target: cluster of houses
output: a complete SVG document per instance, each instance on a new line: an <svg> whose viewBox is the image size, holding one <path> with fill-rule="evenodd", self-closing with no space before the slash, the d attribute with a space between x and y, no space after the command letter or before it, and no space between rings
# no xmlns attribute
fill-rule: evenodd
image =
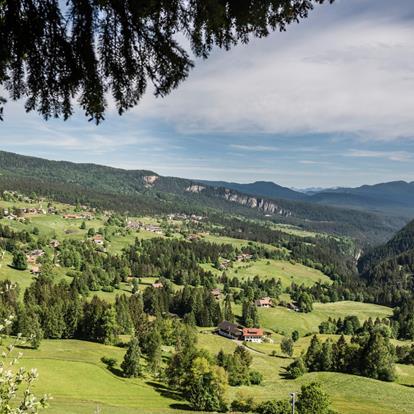
<svg viewBox="0 0 414 414"><path fill-rule="evenodd" d="M156 234L163 234L163 232L160 226L152 224L145 224L141 222L133 221L129 220L127 223L126 227L129 229L134 230L138 230L142 229Z"/></svg>
<svg viewBox="0 0 414 414"><path fill-rule="evenodd" d="M90 213L70 213L68 214L64 214L63 217L64 219L71 220L78 219L87 220L91 220L93 217L94 216Z"/></svg>
<svg viewBox="0 0 414 414"><path fill-rule="evenodd" d="M37 262L40 257L44 256L45 252L43 250L39 249L35 249L27 254L26 257L28 264L30 264L31 268L30 270L32 274L36 275L40 273L40 266Z"/></svg>
<svg viewBox="0 0 414 414"><path fill-rule="evenodd" d="M222 321L218 326L217 330L218 334L224 337L234 340L238 340L247 342L262 343L264 336L264 332L262 328L249 328L243 327L237 324L226 321Z"/></svg>
<svg viewBox="0 0 414 414"><path fill-rule="evenodd" d="M244 262L248 261L252 259L253 255L244 253L243 253L236 256L236 260L239 262Z"/></svg>
<svg viewBox="0 0 414 414"><path fill-rule="evenodd" d="M12 212L10 209L6 208L3 209L3 217L4 217L10 220L22 220L28 215L43 215L48 214L46 210L42 208L29 207L26 207L22 208L14 208Z"/></svg>
<svg viewBox="0 0 414 414"><path fill-rule="evenodd" d="M194 223L197 223L205 219L205 217L193 214L189 215L188 215L184 213L177 213L173 214L170 214L167 216L168 220L186 220L190 221Z"/></svg>

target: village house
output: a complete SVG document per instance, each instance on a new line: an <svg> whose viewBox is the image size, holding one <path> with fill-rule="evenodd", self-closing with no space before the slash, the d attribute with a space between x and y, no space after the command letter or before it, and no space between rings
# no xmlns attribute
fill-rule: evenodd
<svg viewBox="0 0 414 414"><path fill-rule="evenodd" d="M65 219L69 219L67 220L74 219L81 219L82 217L81 215L77 214L64 214L63 217Z"/></svg>
<svg viewBox="0 0 414 414"><path fill-rule="evenodd" d="M159 289L163 288L163 284L160 282L155 282L157 283L153 283L152 286L154 288Z"/></svg>
<svg viewBox="0 0 414 414"><path fill-rule="evenodd" d="M99 234L95 235L92 239L92 240L95 244L100 246L104 244L104 239L102 235Z"/></svg>
<svg viewBox="0 0 414 414"><path fill-rule="evenodd" d="M219 300L221 297L221 290L218 288L216 288L211 290L211 293L216 300Z"/></svg>
<svg viewBox="0 0 414 414"><path fill-rule="evenodd" d="M259 328L243 328L242 332L243 340L244 341L248 342L261 343L263 339L264 333L263 329Z"/></svg>
<svg viewBox="0 0 414 414"><path fill-rule="evenodd" d="M58 248L60 246L60 242L58 240L52 239L54 240L51 240L49 245L53 248Z"/></svg>
<svg viewBox="0 0 414 414"><path fill-rule="evenodd" d="M37 263L38 258L42 257L45 254L43 250L37 249L30 252L30 253L26 255L27 261L28 263L33 264Z"/></svg>
<svg viewBox="0 0 414 414"><path fill-rule="evenodd" d="M191 234L189 235L188 235L186 239L188 240L186 241L197 241L201 239L200 235L196 234Z"/></svg>
<svg viewBox="0 0 414 414"><path fill-rule="evenodd" d="M158 226L150 224L145 227L145 231L146 230L153 233L159 234L163 234L162 229Z"/></svg>
<svg viewBox="0 0 414 414"><path fill-rule="evenodd" d="M40 274L40 266L36 265L33 265L31 268L30 272L34 275L36 275Z"/></svg>
<svg viewBox="0 0 414 414"><path fill-rule="evenodd" d="M251 260L253 256L251 254L247 254L243 253L241 254L236 257L237 261L242 262Z"/></svg>
<svg viewBox="0 0 414 414"><path fill-rule="evenodd" d="M141 228L143 223L129 220L126 227L129 229L133 230L137 230Z"/></svg>
<svg viewBox="0 0 414 414"><path fill-rule="evenodd" d="M227 259L223 259L220 264L219 267L220 270L227 270L231 264L231 261Z"/></svg>
<svg viewBox="0 0 414 414"><path fill-rule="evenodd" d="M255 301L255 305L258 307L267 308L272 307L273 303L271 298L269 297L266 297L259 299Z"/></svg>
<svg viewBox="0 0 414 414"><path fill-rule="evenodd" d="M242 328L236 324L226 321L222 321L218 326L218 334L227 338L232 339L238 339L238 340L242 338L243 332Z"/></svg>

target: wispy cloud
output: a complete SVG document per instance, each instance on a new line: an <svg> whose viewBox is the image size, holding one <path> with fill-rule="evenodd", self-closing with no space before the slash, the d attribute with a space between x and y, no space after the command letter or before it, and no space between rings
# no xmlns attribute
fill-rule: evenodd
<svg viewBox="0 0 414 414"><path fill-rule="evenodd" d="M365 150L351 149L350 151L344 154L346 157L363 158L377 158L386 159L391 161L402 162L407 162L413 160L413 156L411 153L404 151L379 151Z"/></svg>
<svg viewBox="0 0 414 414"><path fill-rule="evenodd" d="M246 145L236 144L232 144L228 146L233 149L244 151L259 152L276 152L281 151L279 147L268 146L260 145Z"/></svg>

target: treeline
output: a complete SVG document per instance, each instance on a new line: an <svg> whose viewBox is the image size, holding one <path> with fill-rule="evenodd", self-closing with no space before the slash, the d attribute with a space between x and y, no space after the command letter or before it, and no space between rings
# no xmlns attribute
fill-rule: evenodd
<svg viewBox="0 0 414 414"><path fill-rule="evenodd" d="M394 381L395 377L395 348L391 343L388 336L379 330L375 329L362 335L353 336L349 344L343 335L334 343L329 337L323 344L316 335L313 336L310 345L305 354L294 361L287 369L288 374L293 378L297 378L307 372L329 371L346 373L368 377L384 381Z"/></svg>

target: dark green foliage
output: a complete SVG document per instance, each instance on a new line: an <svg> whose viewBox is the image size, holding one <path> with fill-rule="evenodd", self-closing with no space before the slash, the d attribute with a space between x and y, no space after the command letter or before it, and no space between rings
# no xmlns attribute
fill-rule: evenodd
<svg viewBox="0 0 414 414"><path fill-rule="evenodd" d="M295 331L292 331L292 335L291 336L293 341L296 342L299 338L300 336L298 331L297 330L293 330Z"/></svg>
<svg viewBox="0 0 414 414"><path fill-rule="evenodd" d="M64 4L42 0L28 5L24 2L18 9L7 2L0 2L0 33L3 46L0 63L0 82L13 99L26 98L26 111L37 110L45 119L62 116L65 120L73 114L73 98L78 96L78 102L87 117L98 122L102 121L107 107L106 92L110 93L120 114L139 103L150 83L156 96L165 96L186 79L193 64L187 51L187 45L180 45L180 37L186 37L192 52L197 58L207 58L214 47L229 49L239 43L247 43L251 37L263 37L276 30L285 31L288 25L306 17L316 4L323 4L324 0L303 1L299 0L281 2L256 0L247 5L243 4L237 7L230 1L213 1L208 7L202 2L181 0L172 2L138 3L105 3L89 1L79 2L72 0ZM0 106L0 120L4 114ZM6 103L2 96L0 104ZM122 45L121 51L117 46Z"/></svg>
<svg viewBox="0 0 414 414"><path fill-rule="evenodd" d="M290 378L294 379L298 378L303 375L307 372L307 369L302 357L300 357L296 359L287 367L287 372Z"/></svg>
<svg viewBox="0 0 414 414"><path fill-rule="evenodd" d="M106 357L102 357L101 360L109 369L111 369L115 367L117 363L117 360L114 358Z"/></svg>
<svg viewBox="0 0 414 414"><path fill-rule="evenodd" d="M282 401L270 400L259 404L256 408L254 412L258 413L259 414L291 414L292 410L290 405L288 401L280 400Z"/></svg>
<svg viewBox="0 0 414 414"><path fill-rule="evenodd" d="M16 269L19 270L26 270L28 266L26 256L23 252L19 251L16 251L13 256L12 266Z"/></svg>
<svg viewBox="0 0 414 414"><path fill-rule="evenodd" d="M158 324L154 324L149 331L142 340L142 351L146 354L148 361L148 368L152 373L157 374L161 368L161 364L162 350L161 352L162 339L159 328Z"/></svg>
<svg viewBox="0 0 414 414"><path fill-rule="evenodd" d="M213 365L206 357L198 356L192 362L189 373L187 374L185 391L185 395L193 409L200 411L216 411L221 412L228 411L224 400L225 394L225 390L227 383L227 377L223 368Z"/></svg>
<svg viewBox="0 0 414 414"><path fill-rule="evenodd" d="M125 377L130 378L135 378L140 376L142 372L141 362L140 360L141 356L141 352L138 339L134 337L130 342L122 363L121 368Z"/></svg>
<svg viewBox="0 0 414 414"><path fill-rule="evenodd" d="M315 334L312 338L310 345L305 355L304 360L305 363L309 371L320 371L320 359L322 348L322 347L321 343L319 339Z"/></svg>
<svg viewBox="0 0 414 414"><path fill-rule="evenodd" d="M409 364L414 365L414 345L410 345L412 346L397 346L396 349L396 356L399 363L405 364Z"/></svg>
<svg viewBox="0 0 414 414"><path fill-rule="evenodd" d="M330 406L330 400L327 394L321 388L320 384L314 382L308 385L302 385L301 390L298 396L297 409L300 414L328 414L332 413Z"/></svg>
<svg viewBox="0 0 414 414"><path fill-rule="evenodd" d="M226 321L233 323L234 321L234 315L232 309L231 303L231 299L229 295L227 295L225 300L223 316Z"/></svg>
<svg viewBox="0 0 414 414"><path fill-rule="evenodd" d="M290 357L293 355L293 340L290 338L284 337L281 342L281 350L282 352Z"/></svg>
<svg viewBox="0 0 414 414"><path fill-rule="evenodd" d="M256 371L250 371L249 374L249 383L252 385L259 385L261 384L263 380L263 376L260 372Z"/></svg>
<svg viewBox="0 0 414 414"><path fill-rule="evenodd" d="M312 338L311 343L304 357L304 363L308 371L333 371L342 372L360 375L384 381L393 381L395 378L395 370L394 366L395 358L395 349L390 342L389 338L380 330L373 329L372 331L365 331L359 336L353 337L351 343L348 345L343 334L334 345L329 338L322 345L316 335ZM287 370L291 377L295 376L291 374L298 367L298 361L296 361L289 366Z"/></svg>
<svg viewBox="0 0 414 414"><path fill-rule="evenodd" d="M249 351L244 346L238 346L235 350L233 354L225 354L221 350L217 356L217 364L222 367L227 371L229 379L228 380L230 385L233 386L248 385L252 383L251 381L253 378L253 383L261 383L261 374L254 371L250 371L250 366L252 362L252 357Z"/></svg>
<svg viewBox="0 0 414 414"><path fill-rule="evenodd" d="M414 299L404 299L399 306L394 309L393 315L392 319L398 330L398 337L402 339L407 339L414 340Z"/></svg>
<svg viewBox="0 0 414 414"><path fill-rule="evenodd" d="M394 364L395 358L395 351L388 338L383 336L379 332L375 332L370 335L362 351L360 366L361 374L368 377L385 381L394 381L396 376Z"/></svg>
<svg viewBox="0 0 414 414"><path fill-rule="evenodd" d="M259 321L259 317L257 309L254 303L249 300L247 300L243 302L242 311L242 315L241 322L244 326L249 327L259 327L260 325Z"/></svg>

